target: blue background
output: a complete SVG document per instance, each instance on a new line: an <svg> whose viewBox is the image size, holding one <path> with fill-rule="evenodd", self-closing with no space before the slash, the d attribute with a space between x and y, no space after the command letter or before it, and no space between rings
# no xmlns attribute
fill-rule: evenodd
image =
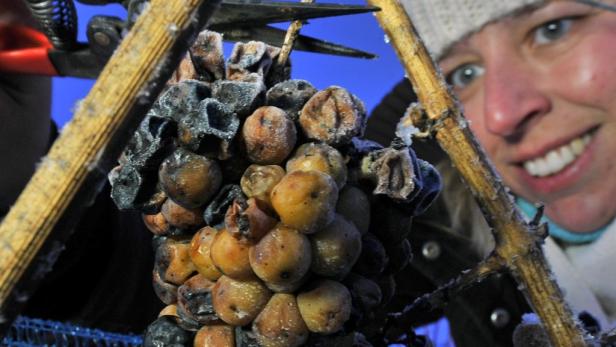
<svg viewBox="0 0 616 347"><path fill-rule="evenodd" d="M292 77L309 80L317 89L323 89L331 85L338 85L346 88L363 100L368 110L372 110L380 100L404 74L391 46L385 42L385 37L374 16L370 13L366 14L311 20L309 24L304 26L301 33L310 36L378 54L378 59L371 60L333 56L295 51L291 56L293 66ZM93 81L73 78L54 78L54 93L52 115L60 126L72 117L75 102L85 97L93 84ZM91 16L103 14L125 17L125 10L120 5L90 6L77 3L79 18L79 39L85 41L85 28ZM363 1L353 0L330 1L334 3L363 5ZM226 57L230 54L233 44L225 44ZM282 24L278 26L285 29L289 24Z"/></svg>

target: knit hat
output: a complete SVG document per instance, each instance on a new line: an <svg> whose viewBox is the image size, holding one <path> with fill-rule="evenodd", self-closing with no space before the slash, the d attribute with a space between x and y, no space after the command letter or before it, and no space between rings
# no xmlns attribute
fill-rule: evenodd
<svg viewBox="0 0 616 347"><path fill-rule="evenodd" d="M400 0L406 11L410 16L416 29L419 33L428 49L436 60L440 59L453 44L473 33L478 31L487 24L502 18L526 7L541 4L546 0Z"/></svg>

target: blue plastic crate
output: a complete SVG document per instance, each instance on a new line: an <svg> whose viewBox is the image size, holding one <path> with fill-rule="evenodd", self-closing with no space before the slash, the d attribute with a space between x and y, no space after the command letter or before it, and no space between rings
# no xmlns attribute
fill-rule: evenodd
<svg viewBox="0 0 616 347"><path fill-rule="evenodd" d="M18 347L47 346L77 346L126 347L141 346L142 342L142 337L137 335L129 335L107 332L100 330L81 327L73 324L31 318L20 316L15 321L6 336L2 341L2 346Z"/></svg>

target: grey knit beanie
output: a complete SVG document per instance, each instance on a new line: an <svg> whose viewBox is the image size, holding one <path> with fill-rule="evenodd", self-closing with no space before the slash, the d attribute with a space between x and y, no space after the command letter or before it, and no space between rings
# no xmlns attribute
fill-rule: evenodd
<svg viewBox="0 0 616 347"><path fill-rule="evenodd" d="M434 58L438 60L455 43L471 34L480 30L484 25L509 15L526 7L543 3L546 0L400 0L406 11L410 16L414 25Z"/></svg>

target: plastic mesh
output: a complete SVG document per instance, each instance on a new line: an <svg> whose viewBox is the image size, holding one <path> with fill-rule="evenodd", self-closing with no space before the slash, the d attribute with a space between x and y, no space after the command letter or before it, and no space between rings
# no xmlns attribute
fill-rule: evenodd
<svg viewBox="0 0 616 347"><path fill-rule="evenodd" d="M124 347L141 346L143 337L135 335L127 335L107 332L96 329L90 329L71 324L45 320L29 318L20 316L14 322L8 333L2 341L1 345L13 347L40 346L104 346Z"/></svg>

